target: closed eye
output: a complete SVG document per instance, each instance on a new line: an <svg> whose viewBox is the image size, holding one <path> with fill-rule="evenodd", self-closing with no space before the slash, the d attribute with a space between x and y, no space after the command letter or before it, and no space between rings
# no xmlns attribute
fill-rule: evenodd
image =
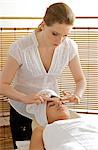
<svg viewBox="0 0 98 150"><path fill-rule="evenodd" d="M58 33L52 32L52 35L57 36L58 36Z"/></svg>
<svg viewBox="0 0 98 150"><path fill-rule="evenodd" d="M49 104L48 106L50 107L55 106L54 102L53 104Z"/></svg>
<svg viewBox="0 0 98 150"><path fill-rule="evenodd" d="M56 36L60 35L60 34L56 32L52 32L53 37L54 36ZM65 37L67 37L67 35L62 36Z"/></svg>

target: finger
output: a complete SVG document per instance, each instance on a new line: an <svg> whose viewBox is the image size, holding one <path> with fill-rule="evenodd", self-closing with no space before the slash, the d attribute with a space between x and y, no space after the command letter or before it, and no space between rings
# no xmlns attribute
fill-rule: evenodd
<svg viewBox="0 0 98 150"><path fill-rule="evenodd" d="M43 104L44 100L42 96L39 96L39 99Z"/></svg>
<svg viewBox="0 0 98 150"><path fill-rule="evenodd" d="M41 94L39 95L43 98L48 98L50 96L47 94Z"/></svg>
<svg viewBox="0 0 98 150"><path fill-rule="evenodd" d="M80 103L80 98L76 96L74 99L75 103Z"/></svg>
<svg viewBox="0 0 98 150"><path fill-rule="evenodd" d="M34 100L36 101L34 102L39 101L41 101L42 104L44 101L43 97L41 95L37 95Z"/></svg>
<svg viewBox="0 0 98 150"><path fill-rule="evenodd" d="M67 94L66 91L62 91L63 95L66 95Z"/></svg>
<svg viewBox="0 0 98 150"><path fill-rule="evenodd" d="M45 97L44 100L44 101L48 102L46 101L53 101L53 99L48 97Z"/></svg>
<svg viewBox="0 0 98 150"><path fill-rule="evenodd" d="M71 95L71 92L67 91L62 91L63 93L63 95Z"/></svg>
<svg viewBox="0 0 98 150"><path fill-rule="evenodd" d="M60 98L61 101L65 100L66 101L70 99L71 97L71 95L67 95Z"/></svg>
<svg viewBox="0 0 98 150"><path fill-rule="evenodd" d="M72 93L71 102L78 103L80 102L80 99L77 95L73 94Z"/></svg>
<svg viewBox="0 0 98 150"><path fill-rule="evenodd" d="M69 96L60 97L62 98L60 99L63 104L66 103L74 102L74 97L72 97L71 95Z"/></svg>
<svg viewBox="0 0 98 150"><path fill-rule="evenodd" d="M37 105L41 104L41 101L40 100L36 100L35 102Z"/></svg>

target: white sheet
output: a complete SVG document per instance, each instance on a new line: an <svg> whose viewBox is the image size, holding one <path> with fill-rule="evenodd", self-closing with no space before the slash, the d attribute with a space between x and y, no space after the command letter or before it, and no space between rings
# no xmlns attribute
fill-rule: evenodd
<svg viewBox="0 0 98 150"><path fill-rule="evenodd" d="M96 122L91 121L87 119L84 117L81 118L66 120L57 121L51 124L46 126L43 133L43 138L46 150L98 150L98 121ZM97 121L97 118L96 119Z"/></svg>

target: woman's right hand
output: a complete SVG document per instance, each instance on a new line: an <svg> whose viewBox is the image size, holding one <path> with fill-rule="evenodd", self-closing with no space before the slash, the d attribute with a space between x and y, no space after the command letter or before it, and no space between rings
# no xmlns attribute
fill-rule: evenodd
<svg viewBox="0 0 98 150"><path fill-rule="evenodd" d="M29 94L24 96L23 98L23 102L26 104L33 104L33 103L38 105L45 102L46 95L45 94L33 93L34 94Z"/></svg>

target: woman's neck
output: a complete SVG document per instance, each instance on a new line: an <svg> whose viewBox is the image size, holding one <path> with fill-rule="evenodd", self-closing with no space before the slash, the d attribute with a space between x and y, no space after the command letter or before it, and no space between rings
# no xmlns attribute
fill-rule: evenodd
<svg viewBox="0 0 98 150"><path fill-rule="evenodd" d="M51 47L50 48L46 41L43 34L43 31L40 31L36 30L35 32L38 43L39 46L37 46L41 49L53 50Z"/></svg>

